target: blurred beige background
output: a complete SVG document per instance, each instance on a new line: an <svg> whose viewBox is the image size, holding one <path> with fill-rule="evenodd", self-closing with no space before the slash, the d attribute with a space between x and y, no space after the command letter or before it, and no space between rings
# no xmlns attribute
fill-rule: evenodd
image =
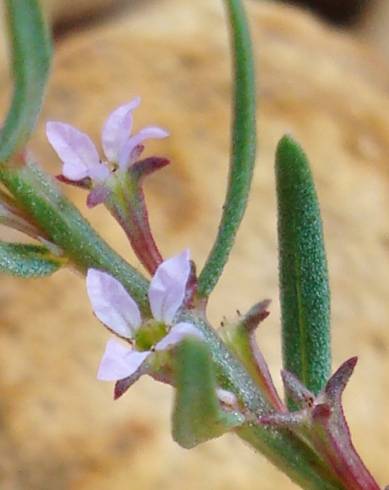
<svg viewBox="0 0 389 490"><path fill-rule="evenodd" d="M333 294L333 322L334 366L355 354L361 359L346 394L345 407L358 449L382 485L389 483L387 452L389 445L389 420L387 416L389 385L389 235L387 217L389 194L389 70L384 56L367 30L344 33L326 25L310 14L277 3L247 1L258 69L259 147L258 162L249 209L230 262L210 304L210 316L217 326L223 315L232 316L236 308L243 311L259 299L273 297L272 314L257 336L279 387L280 356L277 281L276 225L273 167L275 145L284 132L292 132L305 148L311 160L322 205ZM238 439L230 435L187 452L172 442L169 431L172 390L144 378L118 402L111 401L112 385L95 381L96 370L108 333L94 320L87 301L83 279L65 270L46 280L22 281L2 276L0 291L0 486L1 490L84 490L161 489L212 490L291 489L296 487ZM126 5L100 13L94 21L60 29L58 36L54 69L41 121L32 145L43 166L54 175L60 167L44 136L44 120L57 119L72 123L98 139L103 120L111 109L135 95L143 96L143 103L136 113L136 126L154 123L171 129L171 138L147 149L172 158L172 165L151 179L146 191L155 232L167 257L189 245L199 266L205 260L220 214L226 175L230 105L230 65L227 36L221 2L178 0L130 0ZM82 210L120 252L134 262L124 235L102 207L87 211L83 191L68 190ZM5 112L7 87L4 62L0 67L0 105ZM65 14L76 14L83 2L58 4Z"/></svg>

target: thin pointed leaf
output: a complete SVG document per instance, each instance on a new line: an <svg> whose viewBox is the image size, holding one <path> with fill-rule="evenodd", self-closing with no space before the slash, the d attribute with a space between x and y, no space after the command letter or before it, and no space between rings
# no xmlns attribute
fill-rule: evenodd
<svg viewBox="0 0 389 490"><path fill-rule="evenodd" d="M230 167L227 191L217 237L203 269L199 277L198 292L199 296L208 296L215 286L221 275L230 253L247 204L255 162L256 140L256 107L254 66L250 35L247 20L241 0L225 0L226 8L230 25L232 49L234 53L234 99L233 122Z"/></svg>
<svg viewBox="0 0 389 490"><path fill-rule="evenodd" d="M176 365L175 369L176 389L175 409L173 415L173 439L183 447L188 449L213 438L218 437L227 431L243 423L244 419L240 414L233 412L222 412L216 393L217 386L214 368L208 346L204 342L194 338L187 338L178 345L176 353Z"/></svg>
<svg viewBox="0 0 389 490"><path fill-rule="evenodd" d="M53 256L46 247L26 244L0 242L0 272L24 278L33 278L49 276L58 270L64 263L63 259Z"/></svg>
<svg viewBox="0 0 389 490"><path fill-rule="evenodd" d="M11 52L12 67L14 82L14 92L9 111L0 134L0 162L6 161L17 151L22 149L28 139L35 124L40 111L45 87L49 72L51 53L51 47L47 29L37 0L6 0L5 2Z"/></svg>
<svg viewBox="0 0 389 490"><path fill-rule="evenodd" d="M305 386L316 394L323 388L330 374L331 364L330 337L330 298L326 259L319 206L308 161L300 146L291 138L287 136L280 141L277 151L276 169L278 208L278 225L280 272L280 294L282 313L283 359L284 368L296 375Z"/></svg>

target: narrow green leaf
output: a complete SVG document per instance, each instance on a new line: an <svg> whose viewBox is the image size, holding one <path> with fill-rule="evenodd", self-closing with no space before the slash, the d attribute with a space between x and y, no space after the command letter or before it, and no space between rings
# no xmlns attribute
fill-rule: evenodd
<svg viewBox="0 0 389 490"><path fill-rule="evenodd" d="M234 95L233 122L230 165L227 192L223 208L223 212L216 240L199 277L198 292L199 296L208 296L215 286L227 261L247 205L255 161L256 141L256 107L254 66L251 41L246 17L241 0L225 0L230 27L232 48L234 55Z"/></svg>
<svg viewBox="0 0 389 490"><path fill-rule="evenodd" d="M282 315L283 367L292 372L314 393L318 393L323 387L331 372L330 325L330 298L327 267L319 205L308 161L300 146L290 137L286 136L279 142L276 159L276 178L277 182L280 292Z"/></svg>
<svg viewBox="0 0 389 490"><path fill-rule="evenodd" d="M188 449L213 438L218 437L227 431L243 423L245 419L240 414L233 412L223 412L220 408L216 392L216 378L210 352L206 343L197 339L187 338L177 348L175 369L176 389L175 409L173 415L173 439L183 447Z"/></svg>
<svg viewBox="0 0 389 490"><path fill-rule="evenodd" d="M25 145L35 125L41 106L45 87L49 72L51 53L51 47L47 29L37 0L5 0L6 12L10 42L12 69L14 81L14 91L9 111L0 134L0 162L5 162Z"/></svg>
<svg viewBox="0 0 389 490"><path fill-rule="evenodd" d="M49 276L58 270L64 264L64 260L53 255L50 252L46 247L26 244L0 242L0 272L6 273L12 275L25 278L33 278Z"/></svg>

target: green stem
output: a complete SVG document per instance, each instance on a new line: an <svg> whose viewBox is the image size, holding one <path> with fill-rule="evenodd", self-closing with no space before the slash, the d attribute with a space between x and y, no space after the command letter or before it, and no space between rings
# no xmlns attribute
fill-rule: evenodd
<svg viewBox="0 0 389 490"><path fill-rule="evenodd" d="M6 15L9 34L12 59L12 71L14 79L14 91L8 114L0 133L0 162L5 162L16 152L22 149L29 138L34 127L41 108L45 87L49 72L51 53L51 46L46 25L37 0L5 0Z"/></svg>
<svg viewBox="0 0 389 490"><path fill-rule="evenodd" d="M47 235L50 240L61 248L64 253L81 272L85 272L89 268L97 268L108 272L121 281L138 303L144 312L148 312L147 290L148 284L147 280L107 245L81 215L75 206L62 194L53 180L42 172L36 165L30 164L18 169L0 168L0 179L12 194L20 206L34 218L34 220Z"/></svg>
<svg viewBox="0 0 389 490"><path fill-rule="evenodd" d="M227 261L246 208L249 194L255 161L256 139L256 120L255 81L253 57L250 36L246 18L242 3L238 0L225 0L226 7L231 28L231 40L234 57L234 98L232 143L228 185L222 216L216 240L199 277L198 292L200 296L207 297L214 288L220 277Z"/></svg>

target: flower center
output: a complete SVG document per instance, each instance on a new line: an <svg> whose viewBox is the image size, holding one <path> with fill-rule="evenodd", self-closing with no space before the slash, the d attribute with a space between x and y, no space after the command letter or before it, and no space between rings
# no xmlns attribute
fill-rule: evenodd
<svg viewBox="0 0 389 490"><path fill-rule="evenodd" d="M140 351L144 351L149 350L156 344L164 337L165 337L168 331L168 328L166 324L153 320L148 320L140 326L135 335L135 341L136 349Z"/></svg>

